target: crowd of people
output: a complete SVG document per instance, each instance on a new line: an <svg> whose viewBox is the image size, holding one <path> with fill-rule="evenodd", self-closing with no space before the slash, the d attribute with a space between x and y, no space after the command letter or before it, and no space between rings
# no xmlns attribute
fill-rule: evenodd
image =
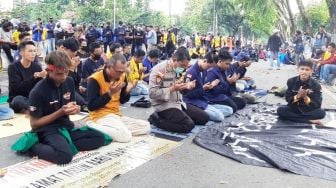
<svg viewBox="0 0 336 188"><path fill-rule="evenodd" d="M29 152L43 159L59 164L69 163L77 150L92 150L107 144L104 139L106 135L117 142L130 142L133 136L150 133L150 124L170 132L188 133L197 125L205 125L208 121L221 122L227 117L244 108L248 101L239 93L256 87L252 78L245 75L252 62L251 53L246 50L235 50L242 48L238 42L234 44L230 37L224 42L220 36L204 40L197 36L194 43L186 40L187 46L178 46L177 29L161 30L152 26L145 27L141 25L129 26L119 22L119 26L113 30L108 22L98 29L91 23L88 27L69 25L74 28L64 32L51 18L46 25L42 24L41 19L37 19L32 28L31 36L27 27L20 25L15 32L19 31L18 40L13 42L11 32L14 26L9 22L3 23L0 32L1 45L11 62L8 68L9 96L8 103L15 113L29 113L32 130L36 135L39 142L30 147ZM286 96L289 106L278 110L280 118L307 123L317 123L326 115L321 108L321 86L309 76L313 69L310 61L299 61L298 66L300 75L288 81L288 91ZM146 121L125 116L120 112L120 106L129 101L131 96L148 95L155 110ZM74 130L74 124L68 117L81 111L88 111L89 117L86 129ZM42 63L39 57L43 50L38 50L42 44L44 31L46 43L46 56ZM5 114L14 113L6 107ZM335 45L331 43L328 48L333 47L334 54ZM204 45L204 53L198 52ZM17 50L12 58L11 50Z"/></svg>

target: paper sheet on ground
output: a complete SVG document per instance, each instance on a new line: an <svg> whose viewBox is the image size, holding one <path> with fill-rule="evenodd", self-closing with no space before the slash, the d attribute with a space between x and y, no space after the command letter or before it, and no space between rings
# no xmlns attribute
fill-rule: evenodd
<svg viewBox="0 0 336 188"><path fill-rule="evenodd" d="M31 130L31 128L29 118L27 115L21 114L15 114L14 118L13 119L5 120L0 121L0 138L2 138L18 134L26 132ZM84 114L80 113L80 114L70 116L70 119L73 121L79 121L86 117L88 115Z"/></svg>
<svg viewBox="0 0 336 188"><path fill-rule="evenodd" d="M0 187L24 187L26 188L39 187L97 187L107 185L112 178L118 175L123 174L175 148L182 144L172 141L149 136L142 136L140 137L134 137L131 143L115 143L113 142L109 145L93 151L78 153L70 164L62 166L52 164L43 160L33 159L8 167L6 175L0 179Z"/></svg>

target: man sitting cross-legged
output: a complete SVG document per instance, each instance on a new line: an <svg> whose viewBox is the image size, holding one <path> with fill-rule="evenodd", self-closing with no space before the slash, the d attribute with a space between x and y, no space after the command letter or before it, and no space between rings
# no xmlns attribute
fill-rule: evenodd
<svg viewBox="0 0 336 188"><path fill-rule="evenodd" d="M301 61L298 66L299 76L291 78L287 81L287 86L288 88L285 95L288 105L284 107L279 107L277 111L278 115L280 119L289 120L297 122L308 123L321 124L320 120L324 118L326 113L321 109L322 97L321 88L320 84L313 79L311 77L313 71L312 67L314 67L310 61Z"/></svg>
<svg viewBox="0 0 336 188"><path fill-rule="evenodd" d="M126 77L126 72L127 66L125 57L121 54L115 54L109 62L107 62L103 70L98 71L91 76L88 81L88 106L90 117L92 121L87 123L92 127L99 130L111 136L114 141L121 142L129 142L133 135L147 134L149 132L150 128L149 122L142 120L133 119L125 116L122 116L120 110L120 104L127 102L130 98L130 91L136 86L131 83L128 83Z"/></svg>
<svg viewBox="0 0 336 188"><path fill-rule="evenodd" d="M28 111L29 104L28 103L28 98L29 94L32 89L37 83L39 81L46 76L47 72L42 70L41 66L38 62L34 61L36 54L36 48L34 42L30 41L24 41L19 46L20 55L22 56L21 61L10 64L8 68L9 95L9 100L8 98L9 105L14 111L16 113L24 113Z"/></svg>
<svg viewBox="0 0 336 188"><path fill-rule="evenodd" d="M74 155L74 150L84 151L96 149L104 145L104 134L91 130L73 130L75 124L69 119L69 115L73 115L79 113L80 107L75 102L75 89L73 80L68 76L69 68L71 61L69 57L63 52L51 52L46 58L47 70L48 74L46 78L42 80L34 87L29 96L29 101L30 121L33 132L37 133L39 143L32 145L31 152L39 158L58 164L65 164L71 162ZM63 134L61 130L65 131Z"/></svg>

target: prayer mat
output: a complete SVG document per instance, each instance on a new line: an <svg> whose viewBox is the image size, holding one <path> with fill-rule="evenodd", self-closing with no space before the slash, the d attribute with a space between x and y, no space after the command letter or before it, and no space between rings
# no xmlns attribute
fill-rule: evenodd
<svg viewBox="0 0 336 188"><path fill-rule="evenodd" d="M31 130L30 121L28 116L23 114L15 114L13 119L5 120L1 120L0 123L0 138L2 138L18 134L29 131Z"/></svg>
<svg viewBox="0 0 336 188"><path fill-rule="evenodd" d="M30 121L28 116L23 114L15 114L13 119L5 120L1 120L0 123L0 138L2 138L12 136L14 135L23 133L31 130ZM78 124L82 124L82 126L84 122L80 120L86 119L84 118L87 117L87 114L83 113L79 113L81 114L72 115L71 114L70 119L75 122L76 126Z"/></svg>
<svg viewBox="0 0 336 188"><path fill-rule="evenodd" d="M162 138L174 141L181 141L190 136L197 133L203 128L206 126L195 126L195 128L189 133L175 133L167 131L164 130L154 126L155 125L151 125L151 135L161 138Z"/></svg>
<svg viewBox="0 0 336 188"><path fill-rule="evenodd" d="M288 121L282 121L277 119L276 110L278 106L265 104L261 103L256 105L250 105L230 117L221 124L216 124L213 126L209 126L199 132L199 134L195 137L194 142L202 147L245 164L266 167L272 167L298 174L336 181L336 129L331 127L300 123L295 123ZM335 117L335 112L327 112L327 118ZM336 123L331 126L336 127ZM325 118L324 122L328 121Z"/></svg>
<svg viewBox="0 0 336 188"><path fill-rule="evenodd" d="M101 187L105 186L115 177L134 169L139 166L181 145L180 143L168 140L158 138L146 135L148 136L133 137L130 143L112 143L97 150L82 152L79 153L74 157L72 162L66 165L56 165L43 160L33 159L5 168L7 172L0 180L0 187L25 187L27 188L42 187Z"/></svg>

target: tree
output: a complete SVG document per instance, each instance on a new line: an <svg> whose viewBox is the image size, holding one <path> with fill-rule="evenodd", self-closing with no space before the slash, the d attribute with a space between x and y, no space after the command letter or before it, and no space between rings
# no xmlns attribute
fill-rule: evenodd
<svg viewBox="0 0 336 188"><path fill-rule="evenodd" d="M310 20L307 15L307 11L306 13L305 8L303 4L302 0L296 0L300 13L300 15L302 18L304 25L305 30L310 33L311 33L311 29L312 29L311 27Z"/></svg>
<svg viewBox="0 0 336 188"><path fill-rule="evenodd" d="M336 32L336 0L326 0L327 5L329 10L330 21L330 25L332 30L332 32L335 36Z"/></svg>
<svg viewBox="0 0 336 188"><path fill-rule="evenodd" d="M189 0L186 2L187 6L182 16L182 23L181 25L183 30L187 30L191 32L197 32L206 33L211 26L211 18L209 18L209 13L203 11L203 7L207 5L209 1L203 0Z"/></svg>

